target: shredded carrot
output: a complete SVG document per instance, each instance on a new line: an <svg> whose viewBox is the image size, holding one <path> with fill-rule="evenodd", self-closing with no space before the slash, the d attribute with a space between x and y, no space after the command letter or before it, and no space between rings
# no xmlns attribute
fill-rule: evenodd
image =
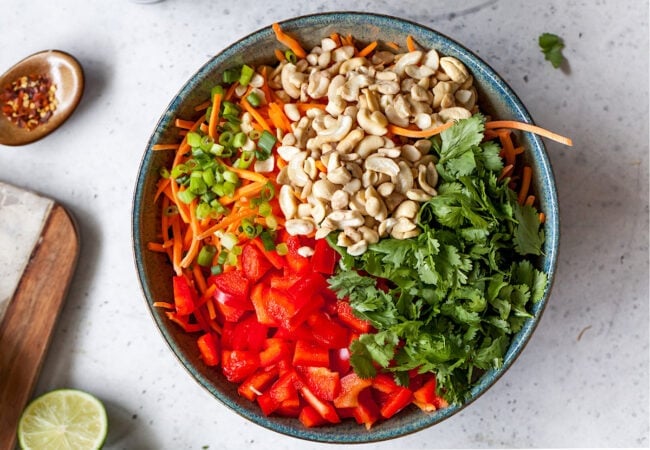
<svg viewBox="0 0 650 450"><path fill-rule="evenodd" d="M510 130L499 130L498 135L502 148L502 156L505 160L507 165L515 165L515 157L514 146L511 139L510 134L511 134Z"/></svg>
<svg viewBox="0 0 650 450"><path fill-rule="evenodd" d="M274 126L279 129L286 133L291 132L291 123L285 114L282 108L272 101L268 106L269 116Z"/></svg>
<svg viewBox="0 0 650 450"><path fill-rule="evenodd" d="M152 146L152 150L154 151L167 150L176 150L179 148L180 144L156 144Z"/></svg>
<svg viewBox="0 0 650 450"><path fill-rule="evenodd" d="M362 49L363 50L360 50L357 56L362 57L368 56L373 51L374 51L378 44L378 41L373 41Z"/></svg>
<svg viewBox="0 0 650 450"><path fill-rule="evenodd" d="M274 51L275 55L279 62L283 62L286 60L285 57L285 56L282 51L276 48Z"/></svg>
<svg viewBox="0 0 650 450"><path fill-rule="evenodd" d="M409 52L412 52L417 50L417 48L414 39L411 35L408 35L406 39L407 48Z"/></svg>
<svg viewBox="0 0 650 450"><path fill-rule="evenodd" d="M341 37L341 41L342 45L349 46L354 46L353 39L350 33L347 36L343 37Z"/></svg>
<svg viewBox="0 0 650 450"><path fill-rule="evenodd" d="M178 119L178 117L175 121L175 125L177 128L188 129L188 130L193 128L194 124L194 122L186 120Z"/></svg>
<svg viewBox="0 0 650 450"><path fill-rule="evenodd" d="M215 308L213 303L213 299L207 296L206 301L206 307L208 311L208 316L210 320L210 324L212 325L212 324L215 320L217 316ZM216 285L211 285L214 286L216 289Z"/></svg>
<svg viewBox="0 0 650 450"><path fill-rule="evenodd" d="M223 100L230 101L234 97L236 89L239 85L239 84L240 83L236 82L232 84L231 84L224 96Z"/></svg>
<svg viewBox="0 0 650 450"><path fill-rule="evenodd" d="M538 216L539 218L540 223L545 223L545 217L546 217L544 213L543 212L539 212Z"/></svg>
<svg viewBox="0 0 650 450"><path fill-rule="evenodd" d="M396 42L386 42L386 45L391 48L395 50L399 50L400 47L399 46Z"/></svg>
<svg viewBox="0 0 650 450"><path fill-rule="evenodd" d="M261 74L264 81L261 87L265 98L268 103L272 100L275 101L278 105L283 107L285 103L278 99L276 94L272 93L268 84L267 65L262 68Z"/></svg>
<svg viewBox="0 0 650 450"><path fill-rule="evenodd" d="M257 109L252 106L244 96L240 103L244 108L255 120L257 122L262 126L262 128L270 132L272 131L270 126L266 120L262 116Z"/></svg>
<svg viewBox="0 0 650 450"><path fill-rule="evenodd" d="M238 175L238 177L244 179L256 182L265 183L269 182L269 179L263 175L259 173L245 169L237 168L233 166L229 166L228 170Z"/></svg>
<svg viewBox="0 0 650 450"><path fill-rule="evenodd" d="M156 307L173 310L175 307L174 305L168 302L158 301L154 302L153 301L153 306Z"/></svg>
<svg viewBox="0 0 650 450"><path fill-rule="evenodd" d="M200 240L205 238L211 235L217 231L227 228L230 224L238 222L245 218L253 216L257 214L257 212L251 209L243 211L236 213L232 213L225 217L219 222L213 226L207 229L197 236L195 238Z"/></svg>
<svg viewBox="0 0 650 450"><path fill-rule="evenodd" d="M528 195L526 199L524 204L528 206L533 206L534 203L536 198L535 197L534 195Z"/></svg>
<svg viewBox="0 0 650 450"><path fill-rule="evenodd" d="M340 47L341 45L341 41L340 36L339 34L335 32L330 35L330 39L332 39L335 43L337 47Z"/></svg>
<svg viewBox="0 0 650 450"><path fill-rule="evenodd" d="M283 31L278 23L273 23L272 28L276 36L276 39L283 44L293 51L299 58L305 58L306 53L298 41L292 37L288 35Z"/></svg>
<svg viewBox="0 0 650 450"><path fill-rule="evenodd" d="M277 156L276 161L277 168L281 170L283 168L287 166L287 162L279 156Z"/></svg>
<svg viewBox="0 0 650 450"><path fill-rule="evenodd" d="M180 224L178 216L175 216L172 221L172 231L174 242L172 249L172 264L174 268L176 275L182 275L181 260L182 244L183 244L181 232L180 228Z"/></svg>
<svg viewBox="0 0 650 450"><path fill-rule="evenodd" d="M522 146L518 146L520 147L516 147L514 150L515 155L518 155L523 153L524 151L524 147Z"/></svg>
<svg viewBox="0 0 650 450"><path fill-rule="evenodd" d="M200 293L204 294L207 288L207 284L202 272L201 268L198 263L193 266L192 273L195 281Z"/></svg>
<svg viewBox="0 0 650 450"><path fill-rule="evenodd" d="M501 129L499 128L514 129L534 133L565 145L569 146L573 145L571 139L552 132L543 128L531 124L508 120L504 120L500 121L490 121L485 123L485 129Z"/></svg>
<svg viewBox="0 0 650 450"><path fill-rule="evenodd" d="M509 176L512 172L514 168L514 165L510 164L505 166L504 166L498 179L498 181L500 181Z"/></svg>
<svg viewBox="0 0 650 450"><path fill-rule="evenodd" d="M222 98L222 93L215 93L213 100L211 113L210 114L208 130L208 134L211 138L215 139L217 135L217 127L219 119L219 116Z"/></svg>
<svg viewBox="0 0 650 450"><path fill-rule="evenodd" d="M518 196L518 202L523 205L529 190L532 176L532 170L530 166L524 166L523 168L521 184Z"/></svg>
<svg viewBox="0 0 650 450"><path fill-rule="evenodd" d="M201 111L206 110L210 105L211 107L212 103L210 100L206 100L206 101L198 105L193 109L196 111Z"/></svg>
<svg viewBox="0 0 650 450"><path fill-rule="evenodd" d="M237 189L231 197L221 197L219 200L222 205L228 205L233 203L243 197L250 198L248 197L258 194L266 186L266 182L253 182L253 183L243 186Z"/></svg>
<svg viewBox="0 0 650 450"><path fill-rule="evenodd" d="M158 187L156 193L154 197L154 202L157 201L158 197L166 190L170 187L170 178L161 178L161 179L158 183Z"/></svg>
<svg viewBox="0 0 650 450"><path fill-rule="evenodd" d="M208 124L204 123L202 123L199 128L204 134L208 134L209 128Z"/></svg>
<svg viewBox="0 0 650 450"><path fill-rule="evenodd" d="M152 251L162 253L166 253L166 248L162 245L164 244L154 242L150 242L147 244L147 248Z"/></svg>
<svg viewBox="0 0 650 450"><path fill-rule="evenodd" d="M396 135L415 138L425 138L433 136L439 134L443 131L453 126L454 122L450 121L442 125L424 130L414 129L410 129L397 126L393 124L387 124L388 131Z"/></svg>

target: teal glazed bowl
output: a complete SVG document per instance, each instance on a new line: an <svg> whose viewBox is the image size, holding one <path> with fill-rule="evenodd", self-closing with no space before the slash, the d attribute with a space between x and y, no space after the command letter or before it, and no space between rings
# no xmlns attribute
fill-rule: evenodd
<svg viewBox="0 0 650 450"><path fill-rule="evenodd" d="M264 416L256 404L238 395L236 385L229 382L218 371L203 365L196 349L196 336L185 333L158 309L151 306L154 301L172 298L172 268L165 255L147 251L147 242L156 241L160 214L153 201L160 167L171 165L171 152L151 151L153 144L177 142L178 131L173 125L176 117L194 117L193 107L209 96L211 87L219 82L224 69L245 64L275 63L274 49L280 47L270 25L241 39L215 56L196 72L172 99L152 133L141 163L133 200L132 223L134 254L139 278L148 307L165 340L192 377L222 403L237 413L257 424L280 433L312 441L340 443L360 443L396 438L434 425L460 411L487 390L508 370L529 340L539 321L548 299L555 274L559 240L559 213L554 176L541 138L528 133L521 133L518 138L525 149L525 158L533 170L534 190L539 198L541 210L546 213L544 255L538 261L538 267L548 274L549 282L543 299L534 305L531 318L514 338L506 354L502 368L485 372L472 389L470 399L464 404L450 406L432 413L425 413L414 407L409 407L394 417L368 430L350 420L337 425L307 429L296 419ZM474 77L479 95L479 104L483 112L501 120L506 119L534 123L525 107L505 81L489 66L472 52L450 38L421 25L398 18L373 14L344 12L319 14L295 18L281 23L282 29L297 37L306 49L320 44L320 39L335 31L343 35L352 34L361 44L375 41L404 43L409 34L425 48L436 48L440 53L455 57L464 63Z"/></svg>

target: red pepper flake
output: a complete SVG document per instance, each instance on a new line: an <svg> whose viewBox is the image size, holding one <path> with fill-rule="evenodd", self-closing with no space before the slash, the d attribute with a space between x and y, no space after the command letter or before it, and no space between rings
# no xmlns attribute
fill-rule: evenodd
<svg viewBox="0 0 650 450"><path fill-rule="evenodd" d="M13 123L21 128L25 128L30 131L49 120L57 106L57 101L55 96L56 90L56 85L52 83L50 79L43 75L31 75L27 76L22 76L10 84L6 85L0 94L0 103L3 114Z"/></svg>

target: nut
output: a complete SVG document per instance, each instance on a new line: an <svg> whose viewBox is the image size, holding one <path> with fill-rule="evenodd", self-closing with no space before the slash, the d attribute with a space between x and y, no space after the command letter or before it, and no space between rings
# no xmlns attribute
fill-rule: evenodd
<svg viewBox="0 0 650 450"><path fill-rule="evenodd" d="M288 233L293 236L298 235L307 235L314 231L314 224L311 220L303 219L290 219L285 221L285 228Z"/></svg>

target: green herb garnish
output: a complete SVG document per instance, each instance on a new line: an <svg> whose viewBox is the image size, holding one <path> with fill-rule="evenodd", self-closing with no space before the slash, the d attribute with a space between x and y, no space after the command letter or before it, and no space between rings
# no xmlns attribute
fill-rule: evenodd
<svg viewBox="0 0 650 450"><path fill-rule="evenodd" d="M539 36L539 44L546 60L550 61L554 68L559 68L564 60L562 52L564 45L563 39L553 33L544 33Z"/></svg>

